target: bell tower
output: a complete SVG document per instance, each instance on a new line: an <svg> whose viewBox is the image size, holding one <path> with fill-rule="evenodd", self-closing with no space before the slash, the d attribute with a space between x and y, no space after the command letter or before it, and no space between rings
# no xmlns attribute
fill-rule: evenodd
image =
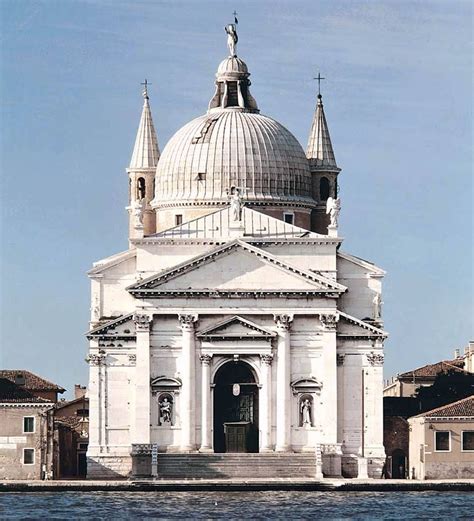
<svg viewBox="0 0 474 521"><path fill-rule="evenodd" d="M329 197L336 199L338 195L338 183L337 178L341 169L337 166L326 119L324 111L321 92L319 92L317 99L317 104L309 137L306 153L310 166L312 181L312 195L317 203L311 214L311 230L323 234L328 234L328 226L330 222L329 215L326 214L326 209L327 201ZM324 79L319 74L317 80Z"/></svg>
<svg viewBox="0 0 474 521"><path fill-rule="evenodd" d="M160 155L156 133L154 126L149 102L148 89L149 84L145 78L143 94L144 103L130 164L126 171L129 177L129 196L127 210L129 214L129 239L137 238L156 233L156 223L155 212L150 203L154 196L155 174Z"/></svg>

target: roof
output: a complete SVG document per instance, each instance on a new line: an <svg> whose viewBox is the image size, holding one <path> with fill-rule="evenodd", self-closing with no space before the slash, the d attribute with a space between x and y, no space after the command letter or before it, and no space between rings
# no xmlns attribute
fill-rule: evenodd
<svg viewBox="0 0 474 521"><path fill-rule="evenodd" d="M434 364L428 364L408 372L402 373L398 375L398 379L403 378L435 378L438 374L446 372L453 370L463 371L464 363L463 358L457 358L459 359L441 361Z"/></svg>
<svg viewBox="0 0 474 521"><path fill-rule="evenodd" d="M55 403L51 400L36 396L29 390L22 386L17 385L9 379L0 377L0 403Z"/></svg>
<svg viewBox="0 0 474 521"><path fill-rule="evenodd" d="M143 93L144 99L144 103L141 118L137 132L136 139L129 167L129 169L135 169L156 168L160 156L157 138L152 118L149 102L149 98L146 89Z"/></svg>
<svg viewBox="0 0 474 521"><path fill-rule="evenodd" d="M216 211L147 237L148 242L150 237L160 239L185 239L208 238L227 240L231 236L232 225L236 226L231 214L231 208L227 207ZM328 236L315 233L285 222L245 206L242 209L241 222L242 230L239 234L244 237L271 239L308 238L316 238L328 240Z"/></svg>
<svg viewBox="0 0 474 521"><path fill-rule="evenodd" d="M0 378L6 379L17 385L18 381L18 378L24 377L24 383L19 386L30 391L55 391L59 393L64 393L65 389L27 370L0 370Z"/></svg>
<svg viewBox="0 0 474 521"><path fill-rule="evenodd" d="M474 417L474 394L468 397L447 405L433 409L433 410L418 415L414 417L438 418L445 417Z"/></svg>
<svg viewBox="0 0 474 521"><path fill-rule="evenodd" d="M322 100L322 97L319 93L317 105L311 128L306 152L306 156L312 163L312 165L320 167L328 167L332 170L339 170L337 166L328 127L324 111Z"/></svg>
<svg viewBox="0 0 474 521"><path fill-rule="evenodd" d="M276 120L260 114L229 108L214 110L189 122L175 133L164 148L157 166L155 198L151 204L156 207L187 203L228 203L227 191L233 186L241 188L244 201L265 204L284 203L310 206L315 204L311 192L311 175L304 151L294 135Z"/></svg>

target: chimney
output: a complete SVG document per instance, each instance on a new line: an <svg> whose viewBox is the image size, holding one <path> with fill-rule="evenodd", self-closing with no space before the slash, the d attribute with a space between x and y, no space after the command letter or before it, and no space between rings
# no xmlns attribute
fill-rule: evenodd
<svg viewBox="0 0 474 521"><path fill-rule="evenodd" d="M20 373L16 373L14 377L14 383L19 386L23 386L27 383L26 382L24 374Z"/></svg>
<svg viewBox="0 0 474 521"><path fill-rule="evenodd" d="M460 356L460 349L455 349L454 352L454 358L459 358Z"/></svg>
<svg viewBox="0 0 474 521"><path fill-rule="evenodd" d="M74 387L74 398L77 399L82 397L85 396L87 390L86 386L82 386L79 384L75 384Z"/></svg>

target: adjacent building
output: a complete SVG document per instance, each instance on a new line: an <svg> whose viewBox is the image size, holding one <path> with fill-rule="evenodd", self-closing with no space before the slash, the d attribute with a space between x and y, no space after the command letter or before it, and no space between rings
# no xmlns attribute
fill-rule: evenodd
<svg viewBox="0 0 474 521"><path fill-rule="evenodd" d="M409 434L410 448L409 456L410 460L411 477L415 479L433 479L474 478L474 395L453 403L421 414L413 417L408 420L410 430Z"/></svg>
<svg viewBox="0 0 474 521"><path fill-rule="evenodd" d="M0 370L0 479L46 479L53 476L53 420L54 408L59 395L66 390L29 371L21 370Z"/></svg>
<svg viewBox="0 0 474 521"><path fill-rule="evenodd" d="M383 269L341 250L343 239L338 235L339 200L337 165L320 94L318 98L306 151L283 125L262 113L250 92L249 69L231 44L235 28L229 32L231 54L218 65L215 87L207 112L179 129L160 153L145 84L143 111L129 169L129 249L95 263L89 274L91 281L91 317L89 358L90 437L88 451L88 476L94 478L157 474L165 478L167 461L189 477L200 468L211 469L217 452L231 474L233 465L250 467L245 453L253 453L253 471L269 477L283 473L288 463L300 461L295 475L321 475L321 468L325 476L380 476L384 462L382 406L383 378L382 374L384 333L381 315ZM151 465L158 451L158 470ZM237 451L241 460L229 459Z"/></svg>

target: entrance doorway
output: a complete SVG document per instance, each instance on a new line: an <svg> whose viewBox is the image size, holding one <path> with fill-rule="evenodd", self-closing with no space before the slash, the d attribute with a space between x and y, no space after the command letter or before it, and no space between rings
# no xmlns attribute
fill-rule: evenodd
<svg viewBox="0 0 474 521"><path fill-rule="evenodd" d="M232 362L225 363L218 371L215 376L214 399L214 452L218 453L229 452L258 452L259 441L258 436L258 389L256 379L250 366L244 362Z"/></svg>
<svg viewBox="0 0 474 521"><path fill-rule="evenodd" d="M395 449L392 454L392 479L406 479L406 473L407 459L404 451L400 449Z"/></svg>

